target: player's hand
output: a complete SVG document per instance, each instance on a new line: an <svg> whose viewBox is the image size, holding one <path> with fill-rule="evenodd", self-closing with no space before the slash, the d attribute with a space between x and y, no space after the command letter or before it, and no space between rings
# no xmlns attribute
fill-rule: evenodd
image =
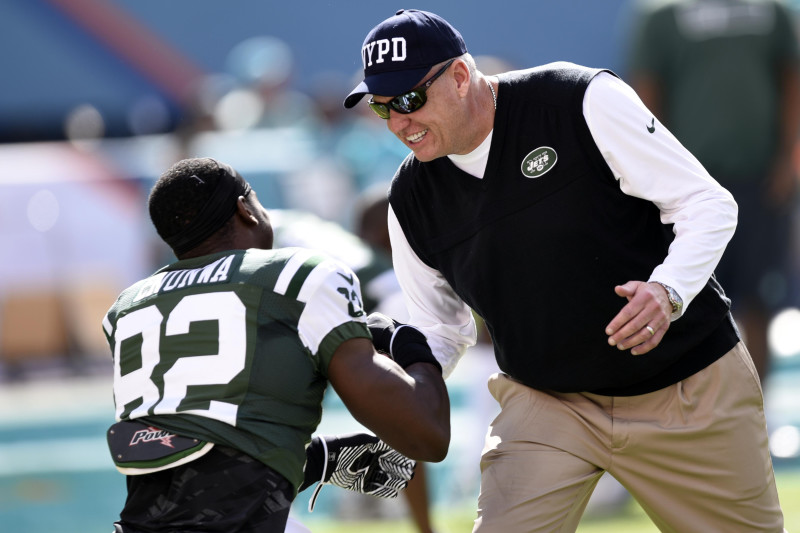
<svg viewBox="0 0 800 533"><path fill-rule="evenodd" d="M404 456L373 435L361 433L347 435L314 437L307 451L307 460L304 483L299 490L303 490L315 482L319 481L309 502L309 511L312 511L319 492L324 484L330 484L352 491L384 498L394 498L406 487L413 475L416 462Z"/></svg>
<svg viewBox="0 0 800 533"><path fill-rule="evenodd" d="M392 342L397 331L402 328L403 324L381 313L375 312L367 316L367 324L373 339L373 344L376 350L380 353L391 356L391 352ZM423 334L417 330L414 330L422 336L422 342L426 342ZM413 331L409 334L414 335Z"/></svg>
<svg viewBox="0 0 800 533"><path fill-rule="evenodd" d="M628 302L606 327L606 332L609 344L621 350L631 349L631 355L639 355L649 352L657 346L669 328L672 306L669 302L664 288L657 284L638 281L631 281L614 289L618 296L627 298Z"/></svg>
<svg viewBox="0 0 800 533"><path fill-rule="evenodd" d="M441 366L435 358L428 344L425 335L415 327L398 322L385 315L376 312L369 315L367 319L367 325L373 338L373 344L377 352L391 356L403 369L417 362L425 362L433 364L441 370Z"/></svg>

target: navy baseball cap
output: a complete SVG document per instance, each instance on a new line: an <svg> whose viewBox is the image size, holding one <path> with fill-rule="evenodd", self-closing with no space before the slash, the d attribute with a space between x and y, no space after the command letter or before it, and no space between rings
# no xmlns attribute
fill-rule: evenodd
<svg viewBox="0 0 800 533"><path fill-rule="evenodd" d="M367 94L386 96L397 96L415 88L433 66L444 61L461 55L467 52L467 47L460 33L446 21L434 13L411 9L399 11L373 28L365 38L361 51L364 68L364 80L345 98L344 108L352 108Z"/></svg>

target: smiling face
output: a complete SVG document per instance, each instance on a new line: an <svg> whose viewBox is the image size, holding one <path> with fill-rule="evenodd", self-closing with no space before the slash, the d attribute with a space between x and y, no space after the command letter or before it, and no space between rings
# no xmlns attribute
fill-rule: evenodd
<svg viewBox="0 0 800 533"><path fill-rule="evenodd" d="M403 114L391 109L386 125L415 155L418 160L425 162L451 154L459 154L468 153L479 145L489 130L475 143L476 135L480 136L480 128L473 122L474 100L475 93L470 91L470 83L475 80L464 60L456 60L427 90L427 101L422 107L411 113ZM394 97L374 96L373 101L379 103L388 103ZM424 79L429 78L440 69L442 65L435 65Z"/></svg>

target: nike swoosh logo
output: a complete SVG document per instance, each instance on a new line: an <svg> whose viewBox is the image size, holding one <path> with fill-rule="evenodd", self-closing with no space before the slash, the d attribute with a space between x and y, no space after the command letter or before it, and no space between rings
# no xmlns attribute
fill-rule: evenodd
<svg viewBox="0 0 800 533"><path fill-rule="evenodd" d="M655 130L654 122L654 118L651 119L651 124L648 126L647 127L648 132L652 134Z"/></svg>
<svg viewBox="0 0 800 533"><path fill-rule="evenodd" d="M354 280L352 274L351 274L347 276L339 272L336 273L341 276L344 279L351 285L352 285Z"/></svg>

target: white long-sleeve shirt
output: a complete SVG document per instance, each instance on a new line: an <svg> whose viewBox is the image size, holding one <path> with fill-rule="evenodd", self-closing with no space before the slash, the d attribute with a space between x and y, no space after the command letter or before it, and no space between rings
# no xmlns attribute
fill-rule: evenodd
<svg viewBox="0 0 800 533"><path fill-rule="evenodd" d="M685 311L710 277L735 230L738 209L733 197L712 178L695 157L670 134L649 137L645 143L639 134L643 128L658 128L668 133L630 87L617 77L603 71L591 81L584 96L583 113L594 140L624 193L653 202L659 208L663 224L674 224L675 238L663 263L655 268L648 281L659 281L675 289L683 300ZM476 328L470 309L455 293L440 273L423 263L411 248L390 206L388 220L395 271L404 293L411 323L424 332L447 378L466 349L476 342ZM483 177L491 143L491 134L470 154L448 156L456 166L479 179Z"/></svg>

